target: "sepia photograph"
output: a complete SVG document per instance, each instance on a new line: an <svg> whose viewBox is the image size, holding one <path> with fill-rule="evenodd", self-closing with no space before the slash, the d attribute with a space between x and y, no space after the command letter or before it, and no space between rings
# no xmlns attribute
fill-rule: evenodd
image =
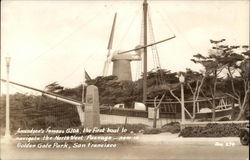
<svg viewBox="0 0 250 160"><path fill-rule="evenodd" d="M193 160L249 160L249 115L250 73L249 69L250 47L249 38L250 0L1 0L1 68L0 131L0 160L7 160Z"/></svg>

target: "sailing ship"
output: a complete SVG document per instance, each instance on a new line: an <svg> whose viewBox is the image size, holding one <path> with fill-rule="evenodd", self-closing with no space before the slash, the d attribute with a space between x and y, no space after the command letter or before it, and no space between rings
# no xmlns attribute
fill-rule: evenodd
<svg viewBox="0 0 250 160"><path fill-rule="evenodd" d="M114 52L113 55L111 51L112 49L112 45L114 37L115 23L116 23L117 13L115 14L112 27L109 41L108 46L108 52L107 59L105 62L103 73L103 76L107 76L109 66L112 60L113 64L113 70L112 75L117 76L119 81L126 80L132 80L131 74L131 70L130 61L143 61L143 95L142 104L146 104L146 107L142 107L141 103L135 102L134 110L144 110L148 111L148 107L155 107L153 102L147 99L147 72L148 74L147 65L147 59L148 55L147 48L150 47L156 47L156 43L157 44L176 38L175 35L169 38L156 42L148 44L148 28L152 28L148 22L148 4L147 0L144 0L143 5L143 44L136 46L135 49L131 49L126 51L118 52ZM232 110L233 110L232 104L232 99L223 97L220 97L215 100L217 104L215 111L216 119L219 120L223 118L231 119ZM195 114L196 119L211 119L213 113L211 109L207 107L212 105L206 104L212 99L208 99L204 100L196 100L197 111ZM180 110L181 106L180 106L179 102L161 102L162 104L160 110L161 117L166 117L166 114L173 114L180 119ZM188 117L193 117L189 114L193 112L193 106L188 103L193 104L193 101L185 101L185 106ZM124 104L118 104L113 107L116 108L120 108L125 109ZM161 69L160 65L154 70ZM156 57L159 59L158 53L156 51ZM132 52L137 52L134 54L130 53ZM201 104L205 102L205 106ZM151 30L151 35L153 32ZM176 105L173 107L174 103ZM236 107L238 105L233 105ZM140 105L140 107L137 106Z"/></svg>
<svg viewBox="0 0 250 160"><path fill-rule="evenodd" d="M118 80L132 80L130 61L143 61L143 86L143 96L142 103L147 107L138 109L138 106L134 109L129 109L122 107L121 108L117 107L102 106L101 113L102 114L118 115L122 116L141 117L148 118L151 113L149 107L154 108L156 101L151 101L147 99L147 72L148 74L147 59L148 55L147 48L156 46L156 44L162 43L170 40L176 37L175 35L159 41L151 43L148 43L148 37L147 33L148 29L148 4L147 0L144 0L143 5L143 44L137 46L133 49L131 49L124 51L112 52L112 42L113 44L115 26L117 14L115 14L112 27L108 45L108 50L107 59L105 62L103 70L103 76L106 76L108 73L110 63L113 62L113 70L112 74L118 77ZM13 82L9 82L12 84L27 88L43 93L43 95L65 102L73 105L77 107L78 114L80 119L83 125L83 117L81 116L84 111L84 98L82 102L53 93L48 92L24 85ZM181 119L181 104L178 102L161 102L159 112L159 118L168 118ZM218 119L226 117L230 120L233 107L233 102L228 98L217 98L216 117L217 121ZM208 99L204 100L196 100L196 120L203 119L211 119L212 115L212 110L207 107L210 100L212 99ZM190 116L193 111L193 106L192 108L193 101L185 101L186 117ZM135 52L135 55L130 53Z"/></svg>

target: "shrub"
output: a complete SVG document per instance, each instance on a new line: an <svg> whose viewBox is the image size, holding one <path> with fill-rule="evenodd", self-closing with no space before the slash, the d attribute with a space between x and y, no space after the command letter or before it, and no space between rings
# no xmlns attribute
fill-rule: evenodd
<svg viewBox="0 0 250 160"><path fill-rule="evenodd" d="M157 134L161 133L161 129L157 128L147 128L144 132L143 134Z"/></svg>
<svg viewBox="0 0 250 160"><path fill-rule="evenodd" d="M173 122L166 124L163 126L162 127L161 131L163 132L178 133L180 132L180 123L178 122Z"/></svg>
<svg viewBox="0 0 250 160"><path fill-rule="evenodd" d="M222 124L214 123L210 123L203 127L196 126L192 127L187 127L182 130L179 135L179 136L188 137L238 137L240 133L240 128L245 127L246 124L240 124L230 123Z"/></svg>

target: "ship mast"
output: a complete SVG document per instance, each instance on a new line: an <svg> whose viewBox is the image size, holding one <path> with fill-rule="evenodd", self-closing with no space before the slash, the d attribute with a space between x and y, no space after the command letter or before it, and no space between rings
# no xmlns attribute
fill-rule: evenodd
<svg viewBox="0 0 250 160"><path fill-rule="evenodd" d="M144 102L144 105L147 100L147 47L144 48L143 69L144 69L143 74L143 104ZM143 13L144 29L144 46L148 45L147 44L147 19L148 5L147 0L144 0L143 5Z"/></svg>

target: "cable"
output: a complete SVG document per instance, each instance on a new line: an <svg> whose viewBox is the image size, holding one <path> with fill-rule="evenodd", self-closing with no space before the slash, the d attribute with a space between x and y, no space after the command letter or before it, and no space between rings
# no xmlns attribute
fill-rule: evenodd
<svg viewBox="0 0 250 160"><path fill-rule="evenodd" d="M197 53L194 49L190 43L185 37L182 33L178 26L172 21L174 26L175 26L176 30L181 36L193 52L195 55ZM165 25L167 25L167 26L170 30L170 31L174 33L173 30L168 24L164 17L160 12L160 11L157 10L156 14L157 13L158 13L162 19ZM170 17L166 14L166 17L167 15L168 19L172 19L170 18L168 18Z"/></svg>
<svg viewBox="0 0 250 160"><path fill-rule="evenodd" d="M63 79L60 81L58 82L61 83L62 83L69 78L82 66L82 62L78 64L75 68L76 69L72 69L74 70Z"/></svg>
<svg viewBox="0 0 250 160"><path fill-rule="evenodd" d="M91 54L85 59L86 60L78 64L74 70L63 79L64 80L59 81L59 83L62 83L63 82L74 74L82 65L82 64L86 64L93 56L94 58L94 56L97 52L95 51L99 50L99 49L101 45L101 44L97 47L96 47L94 51L93 50L94 54Z"/></svg>
<svg viewBox="0 0 250 160"><path fill-rule="evenodd" d="M159 56L158 52L157 47L158 46L155 45L151 46L153 58L154 63L154 67L155 69L160 68L161 68ZM154 33L153 28L153 26L150 14L150 10L149 8L148 14L149 26L149 30L151 41L152 42L154 43L155 41Z"/></svg>
<svg viewBox="0 0 250 160"><path fill-rule="evenodd" d="M154 68L156 72L156 85L161 85L165 83L165 82L162 71L161 70L161 66L160 62L159 55L157 48L157 46L155 45L151 47L153 59L154 64ZM154 43L155 41L154 33L153 29L153 25L152 20L150 14L150 10L148 13L149 25L150 37L152 42ZM158 71L159 73L159 74L157 73Z"/></svg>
<svg viewBox="0 0 250 160"><path fill-rule="evenodd" d="M104 11L102 10L99 11L99 12L89 19L86 23L82 24L79 26L74 30L67 35L62 39L56 43L40 54L30 62L27 64L31 64L33 63L37 60L42 56L45 56L43 55L50 53L48 52L55 48L60 44L70 37L77 31L80 29L82 29L83 25L85 27L88 25L97 18L100 13Z"/></svg>
<svg viewBox="0 0 250 160"><path fill-rule="evenodd" d="M52 50L55 48L67 39L73 35L79 30L82 29L83 25L85 27L88 25L98 17L98 15L99 15L105 10L103 9L101 10L87 21L86 23L82 24L75 29L75 30L71 32L62 39L47 49L32 60L29 63L28 62L26 67L32 64L38 60L43 56L47 54ZM26 70L26 72L28 71L30 70ZM51 68L53 68L52 66Z"/></svg>
<svg viewBox="0 0 250 160"><path fill-rule="evenodd" d="M76 29L66 36L61 40L54 45L52 46L44 52L38 56L30 63L28 64L31 64L38 60L41 57L45 55L50 51L55 48L60 44L63 42L75 33L77 33L75 32L82 28L82 26L86 26L87 25L96 19L98 15L100 15L103 11L104 9L100 11L85 23L77 27ZM74 74L81 65L79 64L74 70L73 72L72 72L61 81L62 82L64 81ZM89 56L86 60L86 61L90 59L92 56L93 58L93 54ZM110 12L110 10L107 11L106 9L106 12ZM52 66L51 68L53 68Z"/></svg>

